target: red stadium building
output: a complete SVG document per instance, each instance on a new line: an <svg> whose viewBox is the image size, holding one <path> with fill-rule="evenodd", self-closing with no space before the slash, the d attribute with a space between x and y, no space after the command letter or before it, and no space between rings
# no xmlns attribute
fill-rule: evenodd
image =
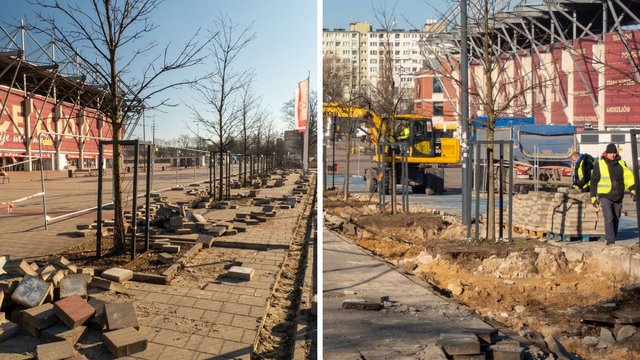
<svg viewBox="0 0 640 360"><path fill-rule="evenodd" d="M501 71L498 81L502 86L497 98L504 99L520 90L521 94L502 116L533 116L538 124L572 124L581 129L614 130L640 127L640 31L636 30L640 22L636 14L640 13L640 4L621 5L613 0L604 8L601 1L559 1L520 6L496 16L497 25L493 30L492 45L496 53L500 53ZM451 73L459 79L459 52L429 44L430 40L441 39L433 43L442 44L442 39L452 34L442 33L425 39L426 54L435 49L441 54L450 51L445 62L443 56L427 59L427 69L415 75L415 112L432 118L437 127L456 128L459 120L459 86L444 74ZM477 57L480 52L477 41L470 41L470 57L469 80L470 92L483 92L484 76ZM470 96L470 116L485 116L478 99ZM454 64L453 72L447 69Z"/></svg>

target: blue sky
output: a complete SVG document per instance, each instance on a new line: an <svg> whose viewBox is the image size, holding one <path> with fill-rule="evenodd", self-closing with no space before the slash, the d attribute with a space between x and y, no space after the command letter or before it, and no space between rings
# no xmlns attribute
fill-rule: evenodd
<svg viewBox="0 0 640 360"><path fill-rule="evenodd" d="M279 129L286 129L280 109L283 104L293 97L296 83L305 79L310 71L311 81L311 89L317 89L317 6L315 0L294 1L286 0L235 0L231 1L191 0L168 0L153 14L152 22L159 27L151 35L160 45L170 42L177 45L184 43L199 28L205 29L213 27L213 20L221 13L226 14L236 23L243 27L252 24L257 36L241 54L241 58L236 65L238 69L254 68L256 75L255 92L263 97L263 103L270 111L274 122ZM156 112L155 117L157 124L156 138L163 139L177 138L181 134L189 133L184 123L191 119L191 115L185 103L199 106L192 89L184 89L163 94L181 105L174 108L164 108L165 113ZM17 24L22 17L28 22L34 21L34 8L23 0L3 0L0 21L4 25L8 23ZM150 121L147 121L147 139L150 139ZM147 120L155 115L149 113ZM142 128L136 132L142 134Z"/></svg>
<svg viewBox="0 0 640 360"><path fill-rule="evenodd" d="M374 29L379 27L374 15L374 7L377 8L386 6L389 11L395 6L395 12L397 20L397 28L408 29L420 27L429 19L438 19L439 13L445 10L451 1L441 0L334 0L323 0L323 28L348 28L350 22L368 22L372 24Z"/></svg>

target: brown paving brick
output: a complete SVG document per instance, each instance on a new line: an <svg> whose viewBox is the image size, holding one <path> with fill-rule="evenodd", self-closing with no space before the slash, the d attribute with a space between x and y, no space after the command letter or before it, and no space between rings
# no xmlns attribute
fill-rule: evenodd
<svg viewBox="0 0 640 360"><path fill-rule="evenodd" d="M244 315L248 315L250 310L250 306L248 305L238 304L229 302L225 302L222 307L221 310L223 312L234 314Z"/></svg>
<svg viewBox="0 0 640 360"><path fill-rule="evenodd" d="M224 341L221 351L221 355L231 358L236 358L245 355L249 354L251 351L251 346L238 342L234 341L230 341L226 340L228 341Z"/></svg>
<svg viewBox="0 0 640 360"><path fill-rule="evenodd" d="M202 315L203 315L205 310L204 309L200 309L188 307L179 306L176 311L176 314L183 317L190 319L197 320L201 319Z"/></svg>
<svg viewBox="0 0 640 360"><path fill-rule="evenodd" d="M193 306L197 299L195 298L188 297L181 295L174 295L169 299L168 303L174 305L191 307Z"/></svg>
<svg viewBox="0 0 640 360"><path fill-rule="evenodd" d="M220 338L220 339L236 341L241 341L243 334L245 329L237 327L226 325L221 325L217 327L216 332L211 331L209 334L210 337Z"/></svg>
<svg viewBox="0 0 640 360"><path fill-rule="evenodd" d="M183 287L177 286L165 286L162 291L164 293L175 295L187 295L187 294L190 290L191 289Z"/></svg>
<svg viewBox="0 0 640 360"><path fill-rule="evenodd" d="M252 306L250 311L249 316L254 317L262 317L264 314L265 308L263 305L262 307L256 306Z"/></svg>
<svg viewBox="0 0 640 360"><path fill-rule="evenodd" d="M204 314L202 315L201 320L206 321L215 322L217 319L220 313L220 312L217 311L205 310Z"/></svg>
<svg viewBox="0 0 640 360"><path fill-rule="evenodd" d="M259 324L258 323L256 318L254 317L245 316L239 315L235 315L232 321L231 325L235 327L238 327L251 330L256 329Z"/></svg>
<svg viewBox="0 0 640 360"><path fill-rule="evenodd" d="M257 331L253 330L245 330L241 341L242 343L251 344L254 342L257 334Z"/></svg>
<svg viewBox="0 0 640 360"><path fill-rule="evenodd" d="M140 326L139 332L147 339L147 340L152 341L160 330L161 329L159 329L155 327L145 326Z"/></svg>
<svg viewBox="0 0 640 360"><path fill-rule="evenodd" d="M158 360L174 360L178 359L183 360L196 360L200 354L197 352L185 349L167 346L163 350L157 359Z"/></svg>
<svg viewBox="0 0 640 360"><path fill-rule="evenodd" d="M253 295L255 294L255 290L253 288L241 287L232 287L229 292L233 294L246 295Z"/></svg>
<svg viewBox="0 0 640 360"><path fill-rule="evenodd" d="M197 299L193 306L195 308L210 310L220 310L222 306L223 303L220 301L211 300L203 299Z"/></svg>
<svg viewBox="0 0 640 360"><path fill-rule="evenodd" d="M211 297L212 293L213 292L205 290L197 289L191 289L187 292L186 296L193 297L200 299L208 299Z"/></svg>
<svg viewBox="0 0 640 360"><path fill-rule="evenodd" d="M211 296L210 300L223 301L229 301L232 297L233 296L232 294L224 293L218 293L214 292Z"/></svg>
<svg viewBox="0 0 640 360"><path fill-rule="evenodd" d="M181 348L185 346L187 342L190 335L172 330L162 329L156 336L153 342L169 346L177 347Z"/></svg>
<svg viewBox="0 0 640 360"><path fill-rule="evenodd" d="M244 295L240 295L239 300L238 298L238 303L242 304L260 306L264 306L266 303L267 298L261 297L252 296Z"/></svg>
<svg viewBox="0 0 640 360"><path fill-rule="evenodd" d="M156 360L161 353L163 352L166 347L165 345L150 342L147 344L147 348L145 351L132 355L133 359L134 358L149 360Z"/></svg>
<svg viewBox="0 0 640 360"><path fill-rule="evenodd" d="M146 295L145 299L150 301L162 303L169 303L169 301L173 295L170 294L158 293L151 292Z"/></svg>
<svg viewBox="0 0 640 360"><path fill-rule="evenodd" d="M224 340L205 336L192 335L187 343L186 348L192 350L209 354L215 355L219 354L223 344Z"/></svg>

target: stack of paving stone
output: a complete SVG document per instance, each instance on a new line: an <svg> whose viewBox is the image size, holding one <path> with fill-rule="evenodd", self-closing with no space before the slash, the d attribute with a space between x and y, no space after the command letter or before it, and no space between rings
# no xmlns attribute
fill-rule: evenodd
<svg viewBox="0 0 640 360"><path fill-rule="evenodd" d="M548 231L556 234L560 234L568 236L600 236L605 234L604 229L604 220L599 209L590 204L590 194L571 190L566 190L561 192L556 193L550 205L549 214L547 220Z"/></svg>
<svg viewBox="0 0 640 360"><path fill-rule="evenodd" d="M25 333L37 339L39 344L36 349L36 359L84 359L85 357L77 353L74 346L87 332L94 331L102 333L104 346L117 358L143 351L147 348L147 339L140 333L135 310L132 303L106 303L95 297L106 290L125 292L122 284L133 277L132 270L113 268L102 272L101 277L94 277L92 268L79 268L62 256L44 264L28 263L22 259L12 260L5 256L0 258L1 269L0 278L0 344L19 333Z"/></svg>
<svg viewBox="0 0 640 360"><path fill-rule="evenodd" d="M513 197L513 225L519 228L568 236L598 236L604 234L604 223L599 209L594 207L590 203L589 194L584 194L571 189L559 189L559 192L530 192L526 194L518 194Z"/></svg>

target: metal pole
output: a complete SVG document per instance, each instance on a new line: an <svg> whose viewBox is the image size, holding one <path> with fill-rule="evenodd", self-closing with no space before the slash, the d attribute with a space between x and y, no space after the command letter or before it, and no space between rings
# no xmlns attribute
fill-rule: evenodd
<svg viewBox="0 0 640 360"><path fill-rule="evenodd" d="M639 172L638 159L638 146L637 135L640 131L636 129L633 129L630 131L631 135L632 159L632 164L635 184L634 187L636 194L636 199L635 203L636 211L637 225L637 229L640 229L640 199L637 198L638 194L640 194ZM640 235L638 244L640 244Z"/></svg>
<svg viewBox="0 0 640 360"><path fill-rule="evenodd" d="M147 155L147 169L146 186L145 203L146 207L145 222L145 252L149 250L149 239L150 213L150 204L151 182L151 169L153 165L152 158L153 153L151 149L152 145L146 145Z"/></svg>
<svg viewBox="0 0 640 360"><path fill-rule="evenodd" d="M468 55L467 32L467 0L460 0L461 16L461 37L460 41L461 61L460 77L461 83L461 93L459 102L462 127L462 213L463 223L470 224L471 206L471 195L470 186L471 174L469 152L469 124L468 120L469 116L469 98L468 91L469 87L468 72Z"/></svg>
<svg viewBox="0 0 640 360"><path fill-rule="evenodd" d="M40 133L38 136L39 152L39 160L41 180L42 203L43 207L43 213L45 230L48 230L47 209L46 202L46 196L44 178L44 167L42 151L42 146L40 137ZM29 163L31 165L31 158Z"/></svg>
<svg viewBox="0 0 640 360"><path fill-rule="evenodd" d="M503 187L504 181L503 170L504 146L503 142L500 142L499 147L500 152L499 159L499 183L500 181L499 188L499 207L500 211L499 220L499 240L502 241L503 239L503 208L504 204L503 193Z"/></svg>
<svg viewBox="0 0 640 360"><path fill-rule="evenodd" d="M476 188L476 197L475 220L475 240L478 241L479 239L479 233L480 213L480 209L479 211L480 203L480 192L478 188ZM480 162L481 146L477 144L476 149L476 179L480 174L480 167L477 166Z"/></svg>
<svg viewBox="0 0 640 360"><path fill-rule="evenodd" d="M216 195L216 189L217 177L217 173L215 170L215 161L216 153L212 151L211 153L212 159L211 159L213 171L213 176L212 195L213 193L212 198L215 199Z"/></svg>
<svg viewBox="0 0 640 360"><path fill-rule="evenodd" d="M513 242L512 232L513 228L512 223L512 218L513 196L513 183L514 171L509 171L509 194L508 217L508 223L509 227L508 232L508 238L509 242ZM513 140L509 140L509 165L510 169L513 169Z"/></svg>
<svg viewBox="0 0 640 360"><path fill-rule="evenodd" d="M99 258L101 257L101 251L102 229L102 201L103 179L103 144L101 140L99 143L98 166L99 170L98 174L97 207L97 225L96 248L96 257Z"/></svg>
<svg viewBox="0 0 640 360"><path fill-rule="evenodd" d="M132 215L131 219L132 223L132 232L131 239L132 243L131 254L131 260L134 260L136 257L136 248L137 216L137 204L138 182L138 176L139 154L139 144L136 140L134 147L135 154L134 155L134 168L133 185L132 208Z"/></svg>
<svg viewBox="0 0 640 360"><path fill-rule="evenodd" d="M176 161L175 165L176 177L176 186L178 186L178 176L179 158L179 151L180 150L176 149Z"/></svg>
<svg viewBox="0 0 640 360"><path fill-rule="evenodd" d="M335 152L336 148L335 137L336 129L337 115L333 115L333 119L332 130L333 128L332 135L333 146L332 149L332 162L331 166L332 170L332 189L335 190L335 174L336 170L335 165Z"/></svg>
<svg viewBox="0 0 640 360"><path fill-rule="evenodd" d="M211 150L209 153L209 195L211 199L213 196L213 178L212 174L213 168L213 156Z"/></svg>

